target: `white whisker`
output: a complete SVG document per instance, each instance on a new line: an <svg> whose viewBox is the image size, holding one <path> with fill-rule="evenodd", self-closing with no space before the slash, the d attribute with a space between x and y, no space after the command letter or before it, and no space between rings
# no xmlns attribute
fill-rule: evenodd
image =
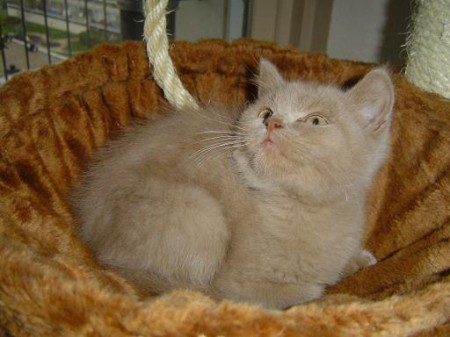
<svg viewBox="0 0 450 337"><path fill-rule="evenodd" d="M241 137L234 135L221 135L223 136L218 136L207 138L206 138L199 140L199 144L201 142L207 142L215 140L239 140Z"/></svg>
<svg viewBox="0 0 450 337"><path fill-rule="evenodd" d="M227 142L223 142L215 143L205 147L197 152L199 152L199 154L201 154L205 152L209 152L215 149L216 149L229 146L232 145L236 145L241 143L237 141L229 141Z"/></svg>
<svg viewBox="0 0 450 337"><path fill-rule="evenodd" d="M198 111L195 112L201 117L206 120L211 121L215 123L221 124L230 128L231 129L232 129L236 128L245 132L246 131L248 131L244 128L238 125L236 125L235 121L230 120L229 122L224 120L219 119L215 119L211 117L201 113Z"/></svg>
<svg viewBox="0 0 450 337"><path fill-rule="evenodd" d="M198 133L199 135L204 134L222 134L237 135L242 136L246 134L242 132L241 132L226 130L212 130L208 131L205 131Z"/></svg>
<svg viewBox="0 0 450 337"><path fill-rule="evenodd" d="M192 155L191 154L190 159L195 161L200 167L204 163L207 158L211 158L211 155L215 153L217 154L224 151L224 150L246 146L249 144L243 142L240 140L235 139L231 140L221 141L217 142L204 147L197 151Z"/></svg>

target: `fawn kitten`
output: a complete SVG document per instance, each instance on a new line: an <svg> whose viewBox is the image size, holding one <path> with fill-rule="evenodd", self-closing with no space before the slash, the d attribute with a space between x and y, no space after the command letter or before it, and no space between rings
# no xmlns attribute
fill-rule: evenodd
<svg viewBox="0 0 450 337"><path fill-rule="evenodd" d="M327 286L369 264L374 263L372 255L360 247L365 214L364 204L375 174L387 157L389 150L389 133L394 97L393 84L384 69L374 69L351 89L345 92L335 87L297 81L289 82L283 79L274 65L262 59L258 78L258 98L242 112L215 107L207 107L175 112L164 118L136 128L99 151L76 192L75 210L81 226L80 235L101 262L151 291L161 292L180 287L200 290L214 297L260 304L270 308L284 308L318 298Z"/></svg>

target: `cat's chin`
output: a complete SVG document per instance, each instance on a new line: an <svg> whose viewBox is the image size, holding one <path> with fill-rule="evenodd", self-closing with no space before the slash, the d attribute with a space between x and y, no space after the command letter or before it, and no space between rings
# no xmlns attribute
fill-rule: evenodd
<svg viewBox="0 0 450 337"><path fill-rule="evenodd" d="M265 139L260 145L259 152L259 166L262 172L271 176L284 176L290 173L294 170L293 164L286 155L283 151L281 146L275 141L269 139Z"/></svg>

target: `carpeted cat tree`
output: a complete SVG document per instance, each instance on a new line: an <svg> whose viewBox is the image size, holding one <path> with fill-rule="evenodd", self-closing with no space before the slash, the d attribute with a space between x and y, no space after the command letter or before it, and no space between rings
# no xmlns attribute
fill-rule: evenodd
<svg viewBox="0 0 450 337"><path fill-rule="evenodd" d="M443 97L420 89L400 74L393 74L396 90L396 102L392 133L392 151L389 161L380 172L367 204L366 245L378 259L378 263L355 274L329 289L323 299L282 311L270 311L240 303L216 302L200 293L181 290L158 296L146 296L120 276L99 265L77 236L77 227L67 203L67 194L91 154L135 119L156 119L162 107L168 104L149 67L144 43L128 42L119 45L104 45L59 64L15 76L0 89L0 335L7 336L414 336L450 336L450 102ZM372 65L330 59L326 55L306 53L268 43L242 39L229 43L218 39L193 43L175 42L169 52L182 84L197 102L219 101L228 105L239 104L254 98L255 90L250 75L257 71L258 58L263 57L275 62L286 78L311 80L348 87L371 69ZM448 74L448 68L436 70Z"/></svg>

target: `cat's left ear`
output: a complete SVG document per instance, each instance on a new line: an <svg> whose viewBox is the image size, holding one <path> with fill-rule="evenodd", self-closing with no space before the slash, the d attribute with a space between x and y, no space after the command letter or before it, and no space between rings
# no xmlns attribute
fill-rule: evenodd
<svg viewBox="0 0 450 337"><path fill-rule="evenodd" d="M259 65L259 74L256 78L256 82L258 89L258 97L261 97L267 91L284 83L284 79L283 78L274 64L267 60L262 58Z"/></svg>
<svg viewBox="0 0 450 337"><path fill-rule="evenodd" d="M352 104L357 110L363 127L373 132L381 131L390 125L395 96L394 89L391 79L387 71L383 68L378 68L371 71L347 93L348 94Z"/></svg>

